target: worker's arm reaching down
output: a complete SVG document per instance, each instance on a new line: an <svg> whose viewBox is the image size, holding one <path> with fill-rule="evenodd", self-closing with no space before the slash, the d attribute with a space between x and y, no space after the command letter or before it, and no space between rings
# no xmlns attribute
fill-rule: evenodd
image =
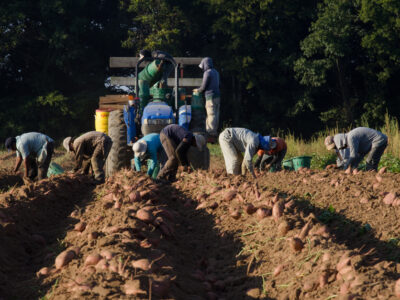
<svg viewBox="0 0 400 300"><path fill-rule="evenodd" d="M187 157L187 152L191 144L193 137L191 137L190 140L186 138L185 137L177 147L175 152L177 157L180 164L185 167L189 166L188 160Z"/></svg>
<svg viewBox="0 0 400 300"><path fill-rule="evenodd" d="M249 139L247 143L245 150L242 166L242 175L244 175L246 169L252 174L255 179L256 177L253 166L252 159L256 152L257 152L259 144L258 139Z"/></svg>

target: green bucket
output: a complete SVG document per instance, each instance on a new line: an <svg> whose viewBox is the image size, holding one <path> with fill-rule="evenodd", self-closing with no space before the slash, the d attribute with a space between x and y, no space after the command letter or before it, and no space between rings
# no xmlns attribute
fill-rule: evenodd
<svg viewBox="0 0 400 300"><path fill-rule="evenodd" d="M64 173L64 169L59 165L57 163L51 162L48 169L47 176L48 177L50 177L54 175L58 175Z"/></svg>
<svg viewBox="0 0 400 300"><path fill-rule="evenodd" d="M283 161L283 168L286 170L294 170L293 163L292 159L288 159L288 160Z"/></svg>
<svg viewBox="0 0 400 300"><path fill-rule="evenodd" d="M309 168L310 168L311 161L312 157L310 156L300 156L292 158L294 170L297 170L302 167Z"/></svg>
<svg viewBox="0 0 400 300"><path fill-rule="evenodd" d="M199 110L203 110L204 108L204 102L202 97L202 93L197 92L193 92L192 95L191 105L192 109Z"/></svg>

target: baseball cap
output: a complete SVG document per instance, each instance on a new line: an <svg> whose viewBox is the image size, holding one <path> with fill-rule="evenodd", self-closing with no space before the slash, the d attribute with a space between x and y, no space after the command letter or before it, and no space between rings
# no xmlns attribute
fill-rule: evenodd
<svg viewBox="0 0 400 300"><path fill-rule="evenodd" d="M12 150L12 146L15 142L16 144L16 138L14 137L8 137L5 142L5 146L8 151L8 152Z"/></svg>
<svg viewBox="0 0 400 300"><path fill-rule="evenodd" d="M69 145L72 138L73 137L67 137L63 140L63 144L64 148L68 151L66 152L70 152L70 148Z"/></svg>
<svg viewBox="0 0 400 300"><path fill-rule="evenodd" d="M327 136L325 139L324 143L327 149L327 150L331 150L335 148L335 145L333 136Z"/></svg>
<svg viewBox="0 0 400 300"><path fill-rule="evenodd" d="M134 152L135 157L143 157L147 150L147 145L146 141L140 140L133 144L132 148Z"/></svg>

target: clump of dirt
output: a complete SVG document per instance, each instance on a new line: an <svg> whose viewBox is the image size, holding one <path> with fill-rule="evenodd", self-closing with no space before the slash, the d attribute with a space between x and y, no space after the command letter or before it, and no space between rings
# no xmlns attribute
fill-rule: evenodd
<svg viewBox="0 0 400 300"><path fill-rule="evenodd" d="M63 236L65 219L73 208L75 204L80 202L83 196L92 189L87 177L78 176L56 176L49 179L23 186L19 188L15 187L0 195L0 294L7 299L33 299L38 297L39 290L33 279L37 268L58 250L57 239Z"/></svg>
<svg viewBox="0 0 400 300"><path fill-rule="evenodd" d="M23 185L23 180L21 177L21 176L13 174L9 171L2 169L4 170L0 170L0 192L2 191L6 191L12 188L13 187L15 187Z"/></svg>

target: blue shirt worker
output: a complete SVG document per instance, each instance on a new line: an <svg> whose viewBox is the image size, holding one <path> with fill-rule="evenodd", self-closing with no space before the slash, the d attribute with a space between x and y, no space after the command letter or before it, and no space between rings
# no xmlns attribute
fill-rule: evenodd
<svg viewBox="0 0 400 300"><path fill-rule="evenodd" d="M41 133L33 132L28 133L15 137L10 137L6 139L5 146L8 151L16 151L16 162L14 172L18 172L20 166L23 160L25 169L24 177L29 178L31 180L47 178L47 173L52 156L54 152L54 141L49 137Z"/></svg>
<svg viewBox="0 0 400 300"><path fill-rule="evenodd" d="M176 175L178 168L179 162L184 168L184 170L188 170L189 164L187 157L187 152L190 146L196 146L201 152L206 143L205 138L201 135L192 133L183 127L176 124L172 124L163 128L160 133L160 140L162 144L164 150L168 158L167 161L158 174L157 179L172 181L176 180Z"/></svg>
<svg viewBox="0 0 400 300"><path fill-rule="evenodd" d="M205 93L206 103L206 109L207 113L206 126L207 135L212 139L216 138L218 135L218 129L220 113L220 91L219 87L220 83L220 76L217 70L213 66L213 60L209 57L204 57L199 66L203 71L203 77L202 84L199 88L194 90L194 92Z"/></svg>
<svg viewBox="0 0 400 300"><path fill-rule="evenodd" d="M257 153L258 150L270 151L271 149L276 147L276 142L271 141L271 136L263 136L248 129L242 128L226 128L219 136L219 142L224 159L227 173L234 175L239 175L241 170L242 175L245 175L247 169L256 179L256 177L252 161L253 156Z"/></svg>
<svg viewBox="0 0 400 300"><path fill-rule="evenodd" d="M136 171L140 171L142 166L142 161L147 160L147 174L153 178L156 178L159 170L158 165L159 163L165 155L160 139L160 135L156 133L152 133L145 136L139 140L134 144L132 148L134 152L134 163Z"/></svg>
<svg viewBox="0 0 400 300"><path fill-rule="evenodd" d="M357 168L362 159L367 155L366 160L366 170L377 170L379 162L388 144L388 139L386 135L374 129L363 127L358 127L347 133L341 133L331 136L326 137L325 141L325 145L328 150L336 150L338 154L340 150L348 148L350 152L348 158L343 166L344 169L350 168L353 169Z"/></svg>

